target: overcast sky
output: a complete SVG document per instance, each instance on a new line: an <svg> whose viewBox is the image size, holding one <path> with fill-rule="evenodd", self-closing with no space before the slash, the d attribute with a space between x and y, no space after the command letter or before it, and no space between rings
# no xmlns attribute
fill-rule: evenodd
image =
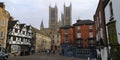
<svg viewBox="0 0 120 60"><path fill-rule="evenodd" d="M4 2L6 6L6 10L10 12L11 16L15 17L13 18L20 21L20 23L26 23L27 25L31 24L33 26L37 28L39 28L41 21L43 20L45 28L46 27L48 27L49 13L49 6L50 4L53 8L55 5L55 3L58 7L59 14L58 15L60 20L61 18L61 12L63 12L63 8L64 4L67 6L69 6L71 2L72 6L72 23L75 23L78 18L83 19L89 19L93 20L93 16L96 10L98 3L99 0L0 0L0 2Z"/></svg>

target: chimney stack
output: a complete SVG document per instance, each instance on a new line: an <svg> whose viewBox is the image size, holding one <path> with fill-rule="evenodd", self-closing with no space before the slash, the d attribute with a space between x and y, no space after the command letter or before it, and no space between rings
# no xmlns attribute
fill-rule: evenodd
<svg viewBox="0 0 120 60"><path fill-rule="evenodd" d="M78 22L82 21L80 20L80 19L76 21Z"/></svg>

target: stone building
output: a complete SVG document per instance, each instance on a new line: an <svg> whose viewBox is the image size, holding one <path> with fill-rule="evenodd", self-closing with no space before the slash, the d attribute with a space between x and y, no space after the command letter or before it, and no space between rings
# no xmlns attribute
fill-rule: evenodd
<svg viewBox="0 0 120 60"><path fill-rule="evenodd" d="M49 28L52 29L57 30L58 26L57 24L58 22L58 9L56 5L54 6L56 7L53 7L49 6Z"/></svg>
<svg viewBox="0 0 120 60"><path fill-rule="evenodd" d="M9 12L6 10L5 11L5 6L3 2L0 2L0 45L1 45L5 48L6 48L6 44L7 36L7 31L8 23L10 16Z"/></svg>
<svg viewBox="0 0 120 60"><path fill-rule="evenodd" d="M61 24L61 23L60 19L58 22L58 9L56 5L54 6L56 7L53 7L49 6L49 27L48 28L44 28L44 32L46 32L46 34L50 37L52 41L51 42L51 50L58 51L60 47L60 41L59 37L60 39L59 28Z"/></svg>
<svg viewBox="0 0 120 60"><path fill-rule="evenodd" d="M51 50L51 41L50 37L46 34L44 33L46 32L41 31L34 27L32 27L33 34L34 38L33 36L34 40L34 45L33 43L36 54L37 53L48 51Z"/></svg>
<svg viewBox="0 0 120 60"><path fill-rule="evenodd" d="M72 23L72 6L71 3L69 7L66 7L64 4L64 13L61 14L62 26L71 25Z"/></svg>

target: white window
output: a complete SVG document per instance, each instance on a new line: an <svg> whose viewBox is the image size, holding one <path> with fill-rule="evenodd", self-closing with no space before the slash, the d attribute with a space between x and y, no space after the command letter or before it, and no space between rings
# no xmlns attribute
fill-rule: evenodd
<svg viewBox="0 0 120 60"><path fill-rule="evenodd" d="M5 26L5 20L2 20L2 26Z"/></svg>
<svg viewBox="0 0 120 60"><path fill-rule="evenodd" d="M68 34L68 29L63 30L65 31L65 34Z"/></svg>
<svg viewBox="0 0 120 60"><path fill-rule="evenodd" d="M77 33L77 38L81 38L81 33Z"/></svg>
<svg viewBox="0 0 120 60"><path fill-rule="evenodd" d="M3 38L4 36L4 32L0 32L0 38Z"/></svg>
<svg viewBox="0 0 120 60"><path fill-rule="evenodd" d="M90 40L90 44L93 44L95 42L92 40Z"/></svg>
<svg viewBox="0 0 120 60"><path fill-rule="evenodd" d="M93 26L91 25L90 24L89 29L93 29Z"/></svg>
<svg viewBox="0 0 120 60"><path fill-rule="evenodd" d="M80 30L80 26L77 26L77 29Z"/></svg>
<svg viewBox="0 0 120 60"><path fill-rule="evenodd" d="M93 33L91 32L89 32L89 37L92 38L93 38Z"/></svg>

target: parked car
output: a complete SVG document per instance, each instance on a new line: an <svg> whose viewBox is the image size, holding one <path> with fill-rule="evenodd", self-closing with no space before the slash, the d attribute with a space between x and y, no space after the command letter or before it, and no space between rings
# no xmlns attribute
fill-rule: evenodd
<svg viewBox="0 0 120 60"><path fill-rule="evenodd" d="M8 54L5 48L1 46L0 47L0 60L7 60L8 58Z"/></svg>

